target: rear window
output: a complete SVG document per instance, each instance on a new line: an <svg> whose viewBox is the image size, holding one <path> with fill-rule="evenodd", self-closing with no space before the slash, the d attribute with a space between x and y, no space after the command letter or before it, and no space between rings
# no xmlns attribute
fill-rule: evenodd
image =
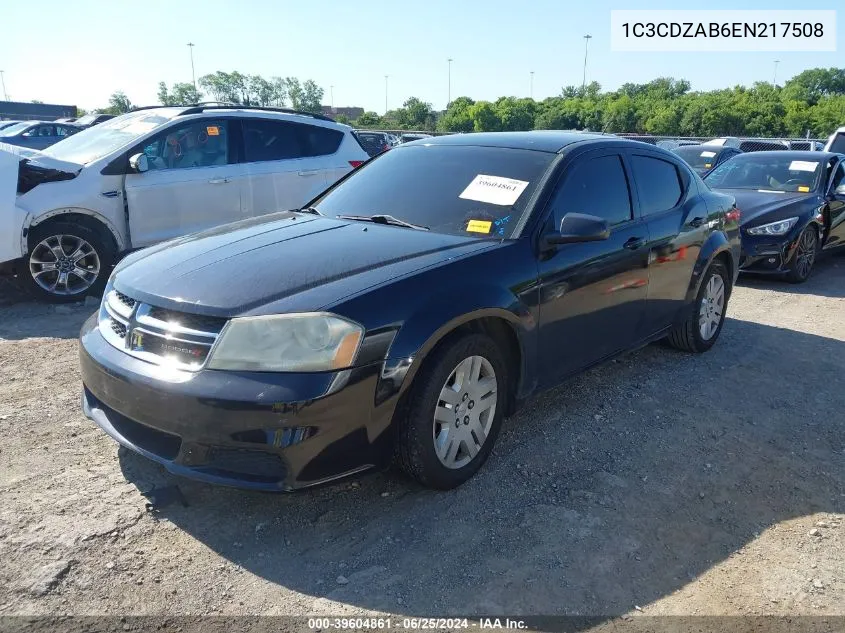
<svg viewBox="0 0 845 633"><path fill-rule="evenodd" d="M475 237L510 237L526 209L527 202L557 154L534 151L502 148L430 145L402 147L387 152L360 169L317 201L313 206L326 216L387 214L411 223L424 226L435 232Z"/></svg>
<svg viewBox="0 0 845 633"><path fill-rule="evenodd" d="M247 162L258 162L302 158L333 154L338 150L344 134L338 130L305 124L265 119L250 118L243 120L245 158Z"/></svg>
<svg viewBox="0 0 845 633"><path fill-rule="evenodd" d="M641 213L645 216L665 211L674 207L679 203L682 193L681 180L676 166L670 162L655 158L635 155L631 159L634 176L640 201Z"/></svg>
<svg viewBox="0 0 845 633"><path fill-rule="evenodd" d="M716 162L719 152L721 148L694 146L685 146L676 148L671 151L683 159L689 165L695 169L700 170L710 169Z"/></svg>

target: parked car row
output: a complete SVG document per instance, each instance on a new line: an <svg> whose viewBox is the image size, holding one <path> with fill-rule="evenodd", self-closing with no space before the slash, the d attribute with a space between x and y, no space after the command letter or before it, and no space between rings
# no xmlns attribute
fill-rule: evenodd
<svg viewBox="0 0 845 633"><path fill-rule="evenodd" d="M12 208L0 216L0 259L14 260L34 291L52 300L71 300L102 289L101 309L83 327L80 346L84 412L116 441L180 474L216 483L270 490L296 490L381 467L394 460L412 477L433 488L454 488L476 473L491 451L503 419L535 392L621 352L661 339L690 352L706 352L718 339L734 282L741 270L783 274L796 282L808 278L818 252L845 244L845 156L832 152L782 151L724 154L731 144L664 149L610 135L545 131L451 135L386 146L384 133L353 130L320 115L280 109L202 105L142 109L76 134L43 151L11 147L0 158L17 167L16 192L4 181ZM680 149L708 159L704 178L679 155Z"/></svg>

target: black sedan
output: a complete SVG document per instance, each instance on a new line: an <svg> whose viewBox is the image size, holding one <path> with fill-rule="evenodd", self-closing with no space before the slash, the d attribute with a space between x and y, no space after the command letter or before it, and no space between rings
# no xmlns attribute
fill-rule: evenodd
<svg viewBox="0 0 845 633"><path fill-rule="evenodd" d="M679 156L689 164L699 175L703 177L713 169L735 156L743 152L738 148L703 144L701 145L690 145L673 148L671 151Z"/></svg>
<svg viewBox="0 0 845 633"><path fill-rule="evenodd" d="M333 186L307 208L246 221L134 253L121 262L110 279L100 310L83 325L80 348L84 412L118 442L178 473L212 482L270 490L293 490L396 463L423 484L446 490L475 474L489 455L503 419L534 393L596 363L663 337L679 349L703 353L718 340L738 265L740 241L733 198L713 192L675 155L648 145L606 136L555 132L450 135L405 145L380 155Z"/></svg>
<svg viewBox="0 0 845 633"><path fill-rule="evenodd" d="M741 154L708 174L705 181L712 189L734 196L742 213L742 271L783 275L792 282L803 282L809 277L819 251L845 246L845 155L824 152L774 151Z"/></svg>

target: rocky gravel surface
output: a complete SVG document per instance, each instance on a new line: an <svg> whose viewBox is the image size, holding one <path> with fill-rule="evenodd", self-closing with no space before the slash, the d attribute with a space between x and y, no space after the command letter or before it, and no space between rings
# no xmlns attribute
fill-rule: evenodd
<svg viewBox="0 0 845 633"><path fill-rule="evenodd" d="M710 353L693 357L655 344L594 369L537 398L507 422L490 461L471 482L449 493L424 490L392 471L294 495L260 494L210 486L173 477L154 464L123 450L81 414L76 334L94 305L48 306L27 301L8 280L0 282L0 600L0 615L79 614L147 615L388 613L404 615L510 614L649 615L845 615L845 256L824 259L809 282L800 286L770 280L743 280L735 291L721 339Z"/></svg>

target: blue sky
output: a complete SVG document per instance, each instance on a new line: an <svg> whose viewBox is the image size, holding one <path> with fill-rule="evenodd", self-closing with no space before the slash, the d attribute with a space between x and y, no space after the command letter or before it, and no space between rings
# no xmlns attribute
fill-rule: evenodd
<svg viewBox="0 0 845 633"><path fill-rule="evenodd" d="M377 1L201 0L158 1L79 0L69 5L65 0L39 0L37 10L26 2L5 3L0 11L0 64L10 99L75 104L88 109L106 105L109 94L121 88L135 104L154 104L158 82L191 81L188 41L193 41L197 76L220 69L267 76L279 75L315 79L326 91L324 102L329 103L332 84L335 106L360 106L383 113L385 102L385 73L388 77L388 105L397 108L408 96L417 96L441 109L448 99L447 58L452 57L452 98L465 94L475 99L494 99L503 95L529 96L530 72L534 70L533 95L538 100L558 93L563 85L582 83L584 33L591 33L587 78L611 90L626 82L644 82L661 75L689 79L694 89L710 89L772 80L775 59L779 59L778 83L809 67L845 66L845 9L837 16L837 53L613 53L610 49L610 9L679 9L678 1L630 2L542 0L429 0L419 3ZM821 0L798 3L776 0L743 2L712 0L688 8L737 9L844 9L842 1Z"/></svg>

